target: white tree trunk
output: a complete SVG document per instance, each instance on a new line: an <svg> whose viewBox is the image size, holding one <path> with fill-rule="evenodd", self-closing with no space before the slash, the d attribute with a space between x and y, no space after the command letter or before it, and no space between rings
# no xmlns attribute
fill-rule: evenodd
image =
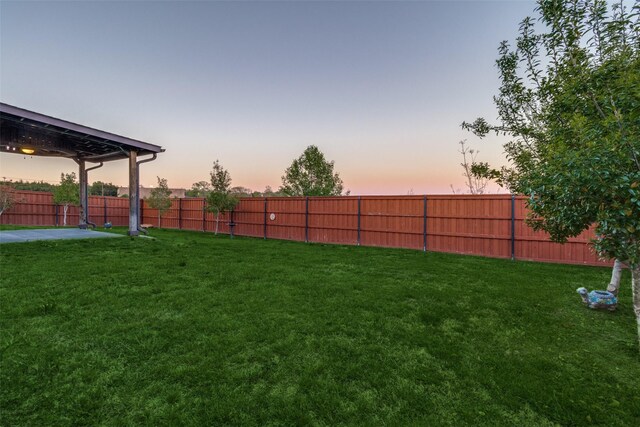
<svg viewBox="0 0 640 427"><path fill-rule="evenodd" d="M67 204L66 203L63 207L63 226L66 226L67 224L67 213L69 205Z"/></svg>
<svg viewBox="0 0 640 427"><path fill-rule="evenodd" d="M638 336L639 344L640 346L640 263L631 268L632 276L632 285L633 303L633 307L636 318L638 331Z"/></svg>
<svg viewBox="0 0 640 427"><path fill-rule="evenodd" d="M607 291L611 292L617 297L618 295L620 284L623 269L625 266L619 259L615 259L610 283L607 288Z"/></svg>

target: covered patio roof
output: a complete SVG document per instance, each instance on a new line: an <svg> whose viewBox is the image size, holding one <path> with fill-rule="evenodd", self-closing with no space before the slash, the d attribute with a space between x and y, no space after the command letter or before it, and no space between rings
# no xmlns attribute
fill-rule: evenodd
<svg viewBox="0 0 640 427"><path fill-rule="evenodd" d="M79 228L85 228L89 225L95 225L88 221L88 171L102 166L103 162L129 159L129 235L136 235L141 231L139 214L140 210L139 191L139 164L155 159L158 153L165 152L162 147L56 118L0 102L0 152L34 156L64 157L74 160L79 166L80 215ZM98 163L100 164L87 169L86 162ZM144 160L138 160L139 156L152 155Z"/></svg>
<svg viewBox="0 0 640 427"><path fill-rule="evenodd" d="M139 156L163 152L164 150L159 146L63 120L0 102L0 139L1 147L0 152L11 152L30 155L64 157L83 160L95 163L128 158L131 151L136 151Z"/></svg>

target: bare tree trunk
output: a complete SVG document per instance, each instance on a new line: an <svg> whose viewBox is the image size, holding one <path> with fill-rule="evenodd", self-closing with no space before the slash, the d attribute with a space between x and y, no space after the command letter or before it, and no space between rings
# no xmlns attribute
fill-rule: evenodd
<svg viewBox="0 0 640 427"><path fill-rule="evenodd" d="M159 210L158 213L158 228L161 228L161 218Z"/></svg>
<svg viewBox="0 0 640 427"><path fill-rule="evenodd" d="M639 344L640 346L640 264L631 267L632 277L632 284L633 304L634 312L636 317L638 332L638 336Z"/></svg>
<svg viewBox="0 0 640 427"><path fill-rule="evenodd" d="M615 259L610 283L607 288L607 291L611 292L617 297L618 295L620 284L623 269L625 266L619 259Z"/></svg>
<svg viewBox="0 0 640 427"><path fill-rule="evenodd" d="M65 204L63 207L63 226L66 226L67 224L67 218L68 204Z"/></svg>
<svg viewBox="0 0 640 427"><path fill-rule="evenodd" d="M217 212L216 215L216 220L215 233L213 234L217 235L218 233L219 222L219 218L220 212Z"/></svg>

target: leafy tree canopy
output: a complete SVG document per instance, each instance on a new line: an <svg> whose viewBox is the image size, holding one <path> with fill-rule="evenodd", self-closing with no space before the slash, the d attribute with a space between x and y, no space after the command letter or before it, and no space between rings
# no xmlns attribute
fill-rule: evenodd
<svg viewBox="0 0 640 427"><path fill-rule="evenodd" d="M11 209L16 203L17 199L14 188L8 185L4 185L0 182L0 216L7 210Z"/></svg>
<svg viewBox="0 0 640 427"><path fill-rule="evenodd" d="M52 192L57 185L41 181L25 181L21 180L17 181L10 181L5 180L0 182L0 185L4 185L9 186L16 190L35 191L48 192Z"/></svg>
<svg viewBox="0 0 640 427"><path fill-rule="evenodd" d="M198 181L200 182L193 183L191 188L185 192L186 197L205 197L211 190L211 186L209 182L203 181Z"/></svg>
<svg viewBox="0 0 640 427"><path fill-rule="evenodd" d="M168 186L167 180L163 178L157 177L157 186L151 190L150 195L146 199L149 205L153 209L157 209L160 217L171 207L172 203L170 198L171 194L171 191Z"/></svg>
<svg viewBox="0 0 640 427"><path fill-rule="evenodd" d="M610 7L602 0L579 1L541 0L537 4L538 19L525 18L520 25L520 33L514 46L504 41L500 46L497 63L501 84L499 92L494 98L501 122L493 126L483 119L462 125L482 138L491 131L508 135L513 139L504 146L510 166L497 170L485 164L473 165L474 174L495 179L515 192L529 196L528 205L531 211L529 222L534 228L548 231L554 240L562 242L596 224L596 249L604 256L619 259L637 269L640 261L640 3L636 1L629 11L620 2Z"/></svg>
<svg viewBox="0 0 640 427"><path fill-rule="evenodd" d="M231 181L231 177L229 173L219 162L219 160L216 160L213 165L210 175L211 191L219 193L229 193Z"/></svg>
<svg viewBox="0 0 640 427"><path fill-rule="evenodd" d="M56 204L68 206L69 205L79 205L80 202L79 197L79 185L77 181L76 174L73 172L68 174L62 173L61 175L60 184L54 188L53 195L54 203Z"/></svg>
<svg viewBox="0 0 640 427"><path fill-rule="evenodd" d="M229 189L229 193L234 195L238 197L250 197L253 195L253 191L250 189L246 187L240 186L234 186Z"/></svg>
<svg viewBox="0 0 640 427"><path fill-rule="evenodd" d="M108 196L117 197L118 186L109 182L110 183L106 183L101 181L95 181L89 188L89 195L104 196Z"/></svg>
<svg viewBox="0 0 640 427"><path fill-rule="evenodd" d="M343 188L343 183L338 173L334 173L334 162L326 160L323 154L315 144L307 147L301 156L293 161L290 167L286 169L284 176L282 176L282 185L279 191L288 196L334 196L341 195Z"/></svg>
<svg viewBox="0 0 640 427"><path fill-rule="evenodd" d="M231 193L231 177L229 172L216 160L210 173L211 190L206 197L206 209L216 215L215 235L218 233L220 214L224 212L232 211L237 205L239 201L238 197Z"/></svg>
<svg viewBox="0 0 640 427"><path fill-rule="evenodd" d="M229 211L235 208L239 200L231 192L231 177L229 172L216 160L213 165L210 177L211 190L207 195L207 208L210 212L214 212L217 216L222 212Z"/></svg>
<svg viewBox="0 0 640 427"><path fill-rule="evenodd" d="M233 194L216 192L212 192L207 195L207 210L214 213L218 215L221 213L230 211L235 208L239 201L237 197Z"/></svg>

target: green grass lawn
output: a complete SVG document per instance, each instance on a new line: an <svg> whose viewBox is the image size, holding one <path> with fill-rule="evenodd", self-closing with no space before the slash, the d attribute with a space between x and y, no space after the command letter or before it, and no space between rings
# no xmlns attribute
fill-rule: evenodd
<svg viewBox="0 0 640 427"><path fill-rule="evenodd" d="M604 288L610 276L609 269L510 261L403 250L325 245L220 236L191 232L152 230L155 239L132 238L22 243L0 245L0 425L354 425L640 425L640 361L628 277L625 273L620 307L616 313L590 311L582 306L575 291L579 286Z"/></svg>

